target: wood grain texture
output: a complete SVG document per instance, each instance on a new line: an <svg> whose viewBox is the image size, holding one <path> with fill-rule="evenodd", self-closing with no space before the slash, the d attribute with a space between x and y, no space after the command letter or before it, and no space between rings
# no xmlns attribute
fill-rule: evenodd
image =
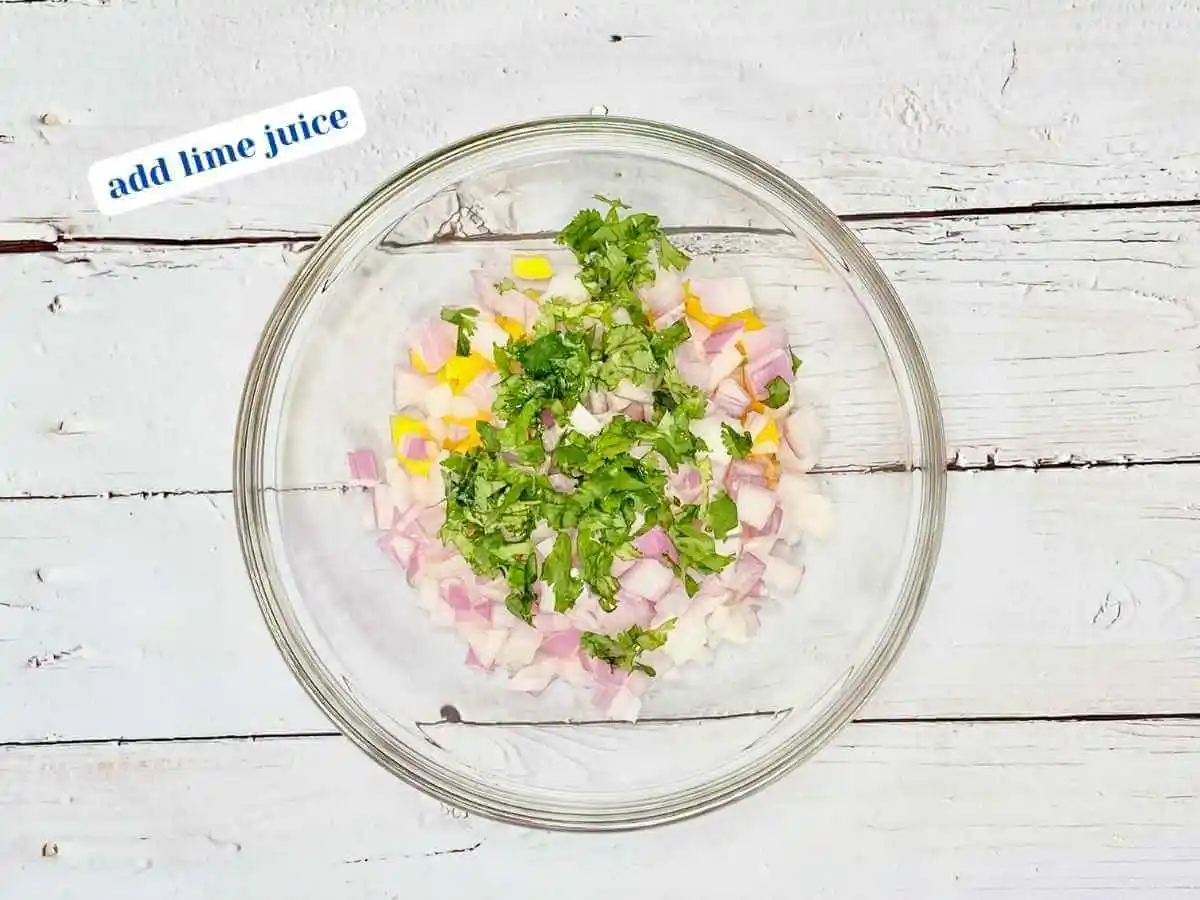
<svg viewBox="0 0 1200 900"><path fill-rule="evenodd" d="M402 786L339 738L12 749L0 753L0 864L10 896L77 900L110 895L136 900L286 897L302 900L347 897L387 900L414 895L466 897L491 894L498 878L519 879L521 896L536 900L562 897L611 898L616 880L705 900L734 896L819 898L1132 897L1166 900L1195 896L1200 823L1195 815L1195 776L1200 730L1196 723L1149 722L1133 724L1060 723L851 726L825 753L766 792L693 822L638 834L572 836L529 831L462 816Z"/></svg>
<svg viewBox="0 0 1200 900"><path fill-rule="evenodd" d="M965 465L1025 465L1074 458L1084 461L1183 459L1200 456L1200 308L1192 275L1200 242L1200 214L1182 209L1118 213L1060 213L942 221L897 221L861 227L860 233L895 282L929 355L940 392L951 458ZM230 484L231 439L242 379L264 320L299 259L300 247L286 245L176 248L76 245L61 253L0 255L0 288L8 326L0 331L0 383L6 386L0 421L7 442L0 463L0 493L11 496L226 489ZM718 249L743 255L731 263L765 280L797 277L776 259L765 238L724 239ZM828 426L848 450L874 437L872 411L848 404L830 408ZM836 342L819 349L832 376L854 362Z"/></svg>
<svg viewBox="0 0 1200 900"><path fill-rule="evenodd" d="M1106 469L952 474L946 542L928 602L911 643L892 674L862 714L869 717L955 717L1200 713L1200 507L1200 466L1148 466L1128 470ZM293 681L267 635L244 577L227 497L179 497L0 502L0 742L303 732L330 728Z"/></svg>
<svg viewBox="0 0 1200 900"><path fill-rule="evenodd" d="M0 8L0 171L11 173L0 214L11 230L188 237L261 233L312 233L327 227L372 187L415 157L480 129L527 117L585 112L598 103L617 113L663 119L709 132L780 166L842 213L1197 198L1199 119L1183 113L1200 98L1200 5L1193 1L1115 0L1064 5L1012 0L957 14L937 0L792 4L786 17L769 0L674 7L623 0L584 8L564 0L526 0L501 7L481 1L329 4L273 0L251 6L232 0L189 5L157 0L134 3L5 3ZM368 119L366 138L356 145L115 219L96 214L86 183L87 166L100 159L342 84L358 90Z"/></svg>

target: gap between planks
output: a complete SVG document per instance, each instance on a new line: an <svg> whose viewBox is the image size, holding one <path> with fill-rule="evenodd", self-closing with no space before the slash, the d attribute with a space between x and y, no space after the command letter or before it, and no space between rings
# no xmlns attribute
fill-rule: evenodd
<svg viewBox="0 0 1200 900"><path fill-rule="evenodd" d="M990 452L980 461L963 460L957 450L944 466L947 473L1048 471L1059 470L1087 470L1101 468L1140 468L1200 465L1200 457L1194 456L1155 459L1126 457L1112 458L1087 458L1072 456L1068 458L1002 459ZM135 491L107 491L94 493L24 494L0 495L0 502L143 499L147 500L186 496L232 496L232 488L213 489L151 489ZM901 463L873 466L814 467L812 474L832 476L922 471L922 467L906 467ZM370 488L344 484L325 484L290 488L263 487L264 491L272 493L336 492L365 491Z"/></svg>
<svg viewBox="0 0 1200 900"><path fill-rule="evenodd" d="M1013 206L868 212L837 215L841 221L847 223L873 223L894 220L981 219L1047 213L1089 213L1111 211L1133 211L1178 208L1200 208L1200 198L1082 203L1047 202ZM58 235L53 242L39 239L0 241L0 254L61 252L75 245L125 245L193 248L250 246L268 244L313 245L322 238L321 234L289 233L248 236L177 238L131 235L73 236L52 220L44 223ZM549 232L504 234L451 235L402 246L415 247L459 241L465 242L508 241L549 238L555 236ZM784 230L729 226L673 227L664 229L670 233L694 233L773 235L784 234Z"/></svg>
<svg viewBox="0 0 1200 900"><path fill-rule="evenodd" d="M1151 713L1100 713L1094 714L895 717L864 717L852 719L847 725L866 726L910 726L973 725L1072 724L1200 722L1200 714L1190 713L1155 712ZM195 744L333 739L342 738L342 733L335 729L285 732L240 733L212 735L193 735L128 738L93 738L21 740L0 742L0 751L11 749L51 749L61 747L114 747L184 743ZM669 725L775 717L787 711L778 710L701 716L649 717L634 723L604 720L537 720L485 721L440 719L412 723L418 729L440 725L458 725L477 728L540 728L608 726L633 728L639 725Z"/></svg>

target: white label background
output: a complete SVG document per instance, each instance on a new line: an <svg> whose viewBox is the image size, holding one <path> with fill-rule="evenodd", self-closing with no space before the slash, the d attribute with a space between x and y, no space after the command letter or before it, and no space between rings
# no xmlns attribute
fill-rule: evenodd
<svg viewBox="0 0 1200 900"><path fill-rule="evenodd" d="M96 162L88 169L88 179L100 213L113 215L198 191L204 188L255 173L358 141L365 133L365 121L356 92L347 86L306 97ZM345 126L284 147L271 160L265 157L268 147L263 129L283 127L295 122L301 112L310 123L315 115L328 114L337 109L345 110L347 118ZM204 150L227 144L236 147L239 141L248 137L255 141L255 155L245 159L240 158L212 169L186 176L177 154L181 151L190 152L194 146L203 157ZM159 157L165 158L172 179L164 185L154 185L115 199L110 195L110 179L120 178L127 183L139 162L149 171Z"/></svg>

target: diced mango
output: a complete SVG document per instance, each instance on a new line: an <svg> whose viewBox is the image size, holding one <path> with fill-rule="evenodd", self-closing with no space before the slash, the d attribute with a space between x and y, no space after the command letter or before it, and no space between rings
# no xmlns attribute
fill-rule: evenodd
<svg viewBox="0 0 1200 900"><path fill-rule="evenodd" d="M438 373L438 380L448 385L454 394L459 394L477 377L492 366L485 357L478 353L472 353L467 357L457 356L452 357Z"/></svg>
<svg viewBox="0 0 1200 900"><path fill-rule="evenodd" d="M425 422L410 416L400 415L393 415L390 422L392 439L396 454L396 459L406 470L415 475L424 476L429 474L433 461L429 459L411 459L400 454L399 449L401 442L406 436L415 435L426 439L430 439L430 431Z"/></svg>
<svg viewBox="0 0 1200 900"><path fill-rule="evenodd" d="M421 355L415 349L410 352L410 360L413 370L422 374L429 374L429 369Z"/></svg>
<svg viewBox="0 0 1200 900"><path fill-rule="evenodd" d="M554 274L549 259L543 256L514 256L512 260L512 272L515 277L527 280L549 280Z"/></svg>
<svg viewBox="0 0 1200 900"><path fill-rule="evenodd" d="M472 419L453 417L446 417L445 422L449 425L462 427L466 432L464 436L456 439L447 438L441 443L444 448L452 452L464 452L482 443L481 438L475 426L477 421L486 419L487 415L482 415L477 419Z"/></svg>
<svg viewBox="0 0 1200 900"><path fill-rule="evenodd" d="M701 305L699 298L690 292L685 284L685 300L684 305L687 315L710 330L714 330L725 320L721 317L706 312Z"/></svg>
<svg viewBox="0 0 1200 900"><path fill-rule="evenodd" d="M392 441L397 447L401 442L402 438L411 434L415 434L427 438L431 435L425 422L412 416L400 415L393 415L390 420Z"/></svg>
<svg viewBox="0 0 1200 900"><path fill-rule="evenodd" d="M521 338L525 333L525 329L521 323L514 319L498 315L496 317L496 324L508 334L514 340Z"/></svg>
<svg viewBox="0 0 1200 900"><path fill-rule="evenodd" d="M748 332L753 331L760 330L766 327L762 319L752 310L746 310L732 316L731 319L743 321L744 330Z"/></svg>
<svg viewBox="0 0 1200 900"><path fill-rule="evenodd" d="M774 420L768 420L766 424L758 433L755 437L755 443L759 444L768 443L778 443L780 439L780 433L777 425Z"/></svg>

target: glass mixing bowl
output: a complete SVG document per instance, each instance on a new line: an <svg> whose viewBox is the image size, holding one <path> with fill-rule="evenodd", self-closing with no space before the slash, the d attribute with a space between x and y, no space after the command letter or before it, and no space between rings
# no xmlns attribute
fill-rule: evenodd
<svg viewBox="0 0 1200 900"><path fill-rule="evenodd" d="M944 440L937 395L920 343L892 286L860 242L825 206L783 174L733 146L668 125L620 117L582 116L531 121L480 134L413 163L363 200L310 252L269 318L248 375L237 426L234 480L237 524L248 573L271 633L293 673L340 730L394 775L453 806L504 821L556 829L615 830L662 824L716 808L777 780L824 745L852 716L891 667L915 623L933 571L941 537L946 481ZM815 474L832 503L833 529L805 551L806 574L797 593L764 606L760 631L747 645L723 644L709 662L650 692L635 724L599 720L582 696L576 706L507 690L463 664L463 645L429 623L402 575L381 553L364 521L369 498L347 480L346 451L363 446L388 455L393 373L409 325L470 298L470 270L502 271L513 252L552 248L554 233L599 193L657 215L700 270L746 277L762 318L785 325L804 359L795 390L817 413L825 433Z"/></svg>

